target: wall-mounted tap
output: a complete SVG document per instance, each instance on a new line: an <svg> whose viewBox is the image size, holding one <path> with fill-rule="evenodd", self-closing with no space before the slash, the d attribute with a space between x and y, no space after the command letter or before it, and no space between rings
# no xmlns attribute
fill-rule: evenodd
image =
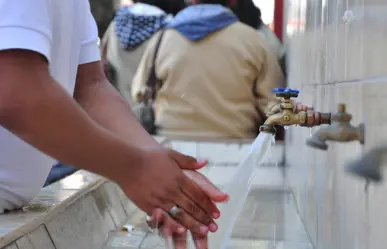
<svg viewBox="0 0 387 249"><path fill-rule="evenodd" d="M351 174L375 182L381 182L383 179L382 172L381 168L382 168L384 162L386 162L387 156L387 145L383 145L372 149L366 153L358 159L351 162L346 166L346 171Z"/></svg>
<svg viewBox="0 0 387 249"><path fill-rule="evenodd" d="M346 112L346 108L345 104L339 104L337 109L337 113L332 116L332 124L329 126L321 128L316 132L309 138L307 139L306 144L311 147L323 150L327 150L328 146L326 142L327 141L347 142L354 141L358 141L362 144L364 144L364 126L365 125L361 124L357 127L353 126L350 122L352 118L352 115Z"/></svg>
<svg viewBox="0 0 387 249"><path fill-rule="evenodd" d="M281 112L281 99L283 98L277 98L279 102L279 103L276 104L272 106L266 112L266 116L269 117L280 112ZM305 112L309 111L313 111L313 107L311 107L304 105L301 103L296 103L292 102L294 107L294 108L293 112L296 114L302 111L306 111Z"/></svg>
<svg viewBox="0 0 387 249"><path fill-rule="evenodd" d="M281 102L279 106L280 107L280 111L272 115L270 115L263 125L260 128L260 132L263 132L272 134L276 133L275 125L286 126L295 125L299 125L305 127L311 127L323 124L330 124L331 117L330 113L324 113L316 112L311 110L307 111L299 111L297 114L296 112L294 104L291 98L297 98L300 91L287 88L277 88L273 90L273 91L280 100Z"/></svg>

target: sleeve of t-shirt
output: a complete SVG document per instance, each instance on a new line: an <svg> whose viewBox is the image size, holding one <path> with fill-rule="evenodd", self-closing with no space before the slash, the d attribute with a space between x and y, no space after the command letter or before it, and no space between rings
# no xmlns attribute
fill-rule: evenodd
<svg viewBox="0 0 387 249"><path fill-rule="evenodd" d="M49 10L49 0L35 0L31 1L19 0L0 0L0 50L21 49L33 51L45 56L48 61L50 61L52 36L51 22L51 18Z"/></svg>
<svg viewBox="0 0 387 249"><path fill-rule="evenodd" d="M100 61L100 52L98 42L98 31L96 22L90 10L90 6L88 1L85 1L88 5L86 9L87 10L85 14L85 22L82 24L84 25L83 30L81 45L81 49L79 59L79 65L97 61Z"/></svg>

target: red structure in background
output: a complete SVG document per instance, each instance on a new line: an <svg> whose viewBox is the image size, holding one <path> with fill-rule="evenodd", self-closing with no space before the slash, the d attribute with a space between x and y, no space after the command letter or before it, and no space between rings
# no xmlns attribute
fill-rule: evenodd
<svg viewBox="0 0 387 249"><path fill-rule="evenodd" d="M283 35L284 17L284 0L275 0L274 13L274 31L277 36L282 43L283 40Z"/></svg>
<svg viewBox="0 0 387 249"><path fill-rule="evenodd" d="M273 24L275 33L281 42L283 42L283 36L284 16L284 0L275 0L274 13L274 20ZM283 127L277 127L276 140L279 141L284 141L285 135L285 131Z"/></svg>

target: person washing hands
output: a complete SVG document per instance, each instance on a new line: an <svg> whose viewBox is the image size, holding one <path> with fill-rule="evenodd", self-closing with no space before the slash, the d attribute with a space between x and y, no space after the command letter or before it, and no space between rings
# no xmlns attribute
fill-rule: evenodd
<svg viewBox="0 0 387 249"><path fill-rule="evenodd" d="M96 23L91 14L88 0L49 1L45 0L26 1L22 0L0 0L0 147L0 213L19 208L26 204L38 194L55 160L100 174L118 183L128 197L141 209L150 216L157 207L167 213L180 213L173 218L185 228L204 236L216 226L214 219L220 215L213 201L182 171L181 167L197 164L195 159L162 147L146 132L136 120L129 107L105 77L100 60Z"/></svg>

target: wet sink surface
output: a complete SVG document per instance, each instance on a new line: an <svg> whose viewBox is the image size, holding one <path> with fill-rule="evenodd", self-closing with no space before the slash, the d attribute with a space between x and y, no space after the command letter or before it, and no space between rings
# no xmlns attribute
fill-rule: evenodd
<svg viewBox="0 0 387 249"><path fill-rule="evenodd" d="M232 237L240 239L261 240L284 240L284 205L285 193L281 190L271 190L261 189L250 191L240 215L235 225L232 235Z"/></svg>

